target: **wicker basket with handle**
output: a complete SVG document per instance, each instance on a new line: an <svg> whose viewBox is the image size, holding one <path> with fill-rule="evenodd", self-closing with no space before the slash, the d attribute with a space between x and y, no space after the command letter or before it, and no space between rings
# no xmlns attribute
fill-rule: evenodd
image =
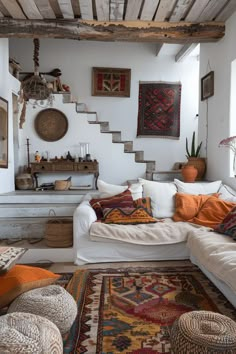
<svg viewBox="0 0 236 354"><path fill-rule="evenodd" d="M71 180L56 180L55 183L54 189L57 190L68 190L71 186Z"/></svg>
<svg viewBox="0 0 236 354"><path fill-rule="evenodd" d="M60 219L56 218L56 214L54 210L50 208L49 212L49 216L53 215L54 217L53 219L49 219L46 224L45 233L45 239L46 245L49 247L60 248L65 248L73 246L73 220L65 219Z"/></svg>

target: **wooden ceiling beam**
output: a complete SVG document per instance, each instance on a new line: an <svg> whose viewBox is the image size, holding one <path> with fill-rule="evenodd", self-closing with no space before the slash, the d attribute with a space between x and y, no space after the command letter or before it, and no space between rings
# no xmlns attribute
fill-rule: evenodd
<svg viewBox="0 0 236 354"><path fill-rule="evenodd" d="M36 36L42 38L59 38L83 40L117 41L136 42L182 43L208 42L216 41L222 38L225 32L225 25L221 22L209 22L200 24L179 22L180 23L137 21L120 21L106 22L96 21L74 20L20 20L6 19L0 18L0 38L6 37L27 38L31 38Z"/></svg>

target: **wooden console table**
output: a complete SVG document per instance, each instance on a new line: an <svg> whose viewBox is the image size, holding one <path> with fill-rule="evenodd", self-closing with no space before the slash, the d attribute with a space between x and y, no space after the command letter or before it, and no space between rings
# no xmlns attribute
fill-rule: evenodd
<svg viewBox="0 0 236 354"><path fill-rule="evenodd" d="M36 186L37 189L38 187L38 174L41 173L50 173L71 172L75 172L79 174L93 174L95 178L95 186L97 190L97 181L99 174L99 165L97 161L85 162L62 161L58 160L59 161L49 161L33 162L29 165L31 165L31 174L35 180Z"/></svg>

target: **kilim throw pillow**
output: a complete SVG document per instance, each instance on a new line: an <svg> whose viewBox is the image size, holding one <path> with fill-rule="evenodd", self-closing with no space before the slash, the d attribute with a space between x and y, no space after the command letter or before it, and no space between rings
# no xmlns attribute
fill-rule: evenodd
<svg viewBox="0 0 236 354"><path fill-rule="evenodd" d="M137 207L139 208L107 208L103 209L103 211L104 217L103 222L107 224L141 224L152 223L156 223L158 220L149 215L147 211L143 208L141 207Z"/></svg>
<svg viewBox="0 0 236 354"><path fill-rule="evenodd" d="M151 198L149 197L142 197L144 198L140 198L136 200L135 199L133 203L135 208L140 207L142 207L147 210L148 213L152 216L151 202Z"/></svg>
<svg viewBox="0 0 236 354"><path fill-rule="evenodd" d="M8 247L0 247L0 274L2 274L6 272L14 266L15 264L22 256L27 250L26 248Z"/></svg>
<svg viewBox="0 0 236 354"><path fill-rule="evenodd" d="M133 199L130 191L128 190L114 196L105 198L92 199L90 200L90 204L94 210L97 216L97 219L100 220L103 218L103 209L106 208L116 208L133 207Z"/></svg>
<svg viewBox="0 0 236 354"><path fill-rule="evenodd" d="M219 233L225 234L232 237L236 242L236 205L226 216L223 220L221 224L217 225L217 227L213 230Z"/></svg>

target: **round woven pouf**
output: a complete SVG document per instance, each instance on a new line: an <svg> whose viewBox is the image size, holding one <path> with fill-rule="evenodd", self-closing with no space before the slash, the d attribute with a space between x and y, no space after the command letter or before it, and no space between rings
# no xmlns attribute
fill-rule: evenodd
<svg viewBox="0 0 236 354"><path fill-rule="evenodd" d="M18 312L0 316L0 353L23 354L47 354L51 353L56 354L63 354L63 344L62 337L58 328L52 322L45 318L31 314Z"/></svg>
<svg viewBox="0 0 236 354"><path fill-rule="evenodd" d="M171 346L173 353L178 354L188 353L195 354L206 354L213 353L236 354L236 322L229 318L218 313L205 311L193 311L182 315L181 315L179 319L174 322L171 333Z"/></svg>
<svg viewBox="0 0 236 354"><path fill-rule="evenodd" d="M51 285L41 288L34 289L24 293L19 296L13 301L8 310L8 313L20 311L42 316L48 319L54 323L59 329L62 335L63 334L67 333L70 329L76 317L77 313L77 307L76 303L74 299L65 289L58 285Z"/></svg>

